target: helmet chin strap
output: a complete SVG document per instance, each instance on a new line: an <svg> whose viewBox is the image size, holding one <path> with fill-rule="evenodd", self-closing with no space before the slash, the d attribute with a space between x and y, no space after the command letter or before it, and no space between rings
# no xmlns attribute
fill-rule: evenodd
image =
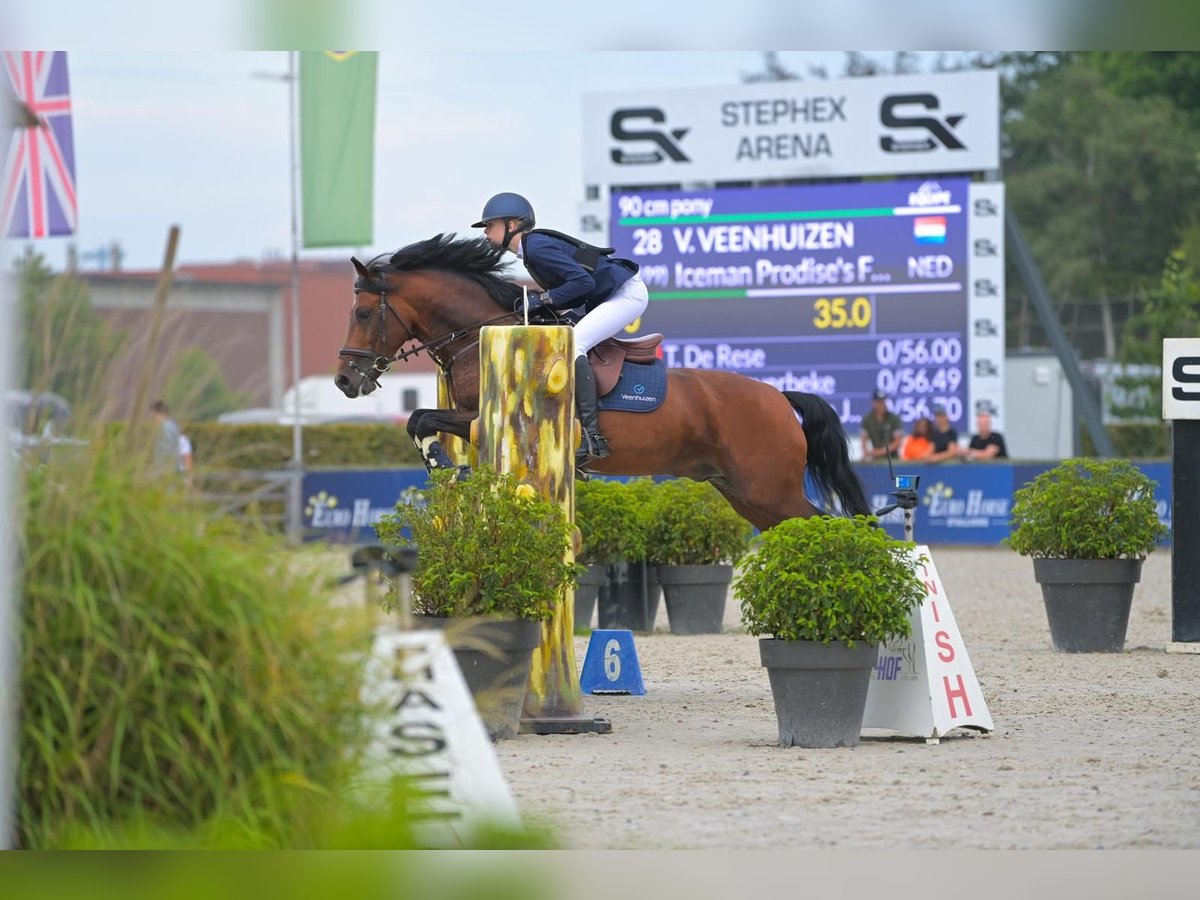
<svg viewBox="0 0 1200 900"><path fill-rule="evenodd" d="M501 245L501 249L509 252L511 242L514 237L522 231L521 224L519 221L516 228L510 228L508 224L509 220L505 220L505 230L504 239Z"/></svg>

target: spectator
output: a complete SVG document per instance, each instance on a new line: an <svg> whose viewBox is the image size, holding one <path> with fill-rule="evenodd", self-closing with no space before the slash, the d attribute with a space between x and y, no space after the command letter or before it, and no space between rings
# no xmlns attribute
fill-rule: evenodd
<svg viewBox="0 0 1200 900"><path fill-rule="evenodd" d="M990 413L985 411L977 413L976 422L977 432L971 439L966 450L962 454L967 460L983 460L1007 458L1007 451L1005 441L1001 434L992 430L992 421Z"/></svg>
<svg viewBox="0 0 1200 900"><path fill-rule="evenodd" d="M180 464L181 430L175 421L171 418L167 404L161 400L157 400L150 406L157 425L154 448L154 468L159 474L178 473Z"/></svg>
<svg viewBox="0 0 1200 900"><path fill-rule="evenodd" d="M179 440L179 454L178 467L185 489L191 490L193 477L192 473L193 467L193 447L189 437L181 432Z"/></svg>
<svg viewBox="0 0 1200 900"><path fill-rule="evenodd" d="M932 423L927 417L921 417L914 421L911 433L904 439L900 455L902 459L910 461L918 461L925 460L933 453L932 430Z"/></svg>
<svg viewBox="0 0 1200 900"><path fill-rule="evenodd" d="M872 396L871 410L862 417L862 459L868 461L884 458L890 453L897 454L902 436L902 424L898 416L889 410L885 395L879 391L875 391Z"/></svg>
<svg viewBox="0 0 1200 900"><path fill-rule="evenodd" d="M956 429L951 424L945 408L939 406L934 409L934 424L931 437L932 443L932 453L926 458L925 462L938 462L954 459L960 455L961 451L958 442L959 437Z"/></svg>

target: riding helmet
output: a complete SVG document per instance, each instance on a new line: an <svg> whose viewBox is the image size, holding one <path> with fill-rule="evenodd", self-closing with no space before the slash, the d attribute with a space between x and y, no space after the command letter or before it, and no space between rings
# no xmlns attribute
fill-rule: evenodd
<svg viewBox="0 0 1200 900"><path fill-rule="evenodd" d="M533 208L529 201L521 195L509 192L504 192L495 195L488 200L483 209L480 220L471 227L484 228L490 220L516 218L520 223L519 231L526 231L533 228L535 224L535 216Z"/></svg>

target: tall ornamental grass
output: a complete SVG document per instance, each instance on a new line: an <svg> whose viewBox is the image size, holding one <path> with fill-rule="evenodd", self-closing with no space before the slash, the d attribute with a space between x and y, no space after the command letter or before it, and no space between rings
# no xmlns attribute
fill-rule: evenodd
<svg viewBox="0 0 1200 900"><path fill-rule="evenodd" d="M278 543L231 523L204 517L181 492L145 476L136 462L94 446L91 460L27 469L21 515L20 713L17 829L22 847L53 847L113 828L201 829L215 823L228 832L218 843L307 847L320 842L321 807L354 768L366 721L358 697L364 643L334 612L308 572L296 569Z"/></svg>

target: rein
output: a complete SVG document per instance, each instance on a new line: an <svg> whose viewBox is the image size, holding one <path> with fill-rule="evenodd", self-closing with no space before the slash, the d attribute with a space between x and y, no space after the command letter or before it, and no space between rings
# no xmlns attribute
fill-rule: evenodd
<svg viewBox="0 0 1200 900"><path fill-rule="evenodd" d="M503 313L497 316L446 333L423 342L418 342L416 346L389 357L376 354L369 350L343 347L338 353L339 357L345 358L348 366L361 376L360 385L369 379L379 389L378 378L385 373L393 362L399 361L403 362L423 351L427 352L448 379L454 363L464 352L479 343L478 332L482 327L512 317L515 313ZM395 318L408 336L399 345L418 340L412 329L388 301L387 296L390 291L386 284L376 283L360 283L355 285L354 294L370 293L379 295L377 336L373 339L373 346L386 345L388 312ZM477 337L445 361L439 356L438 351L473 333ZM363 368L354 358L371 360L369 367Z"/></svg>

